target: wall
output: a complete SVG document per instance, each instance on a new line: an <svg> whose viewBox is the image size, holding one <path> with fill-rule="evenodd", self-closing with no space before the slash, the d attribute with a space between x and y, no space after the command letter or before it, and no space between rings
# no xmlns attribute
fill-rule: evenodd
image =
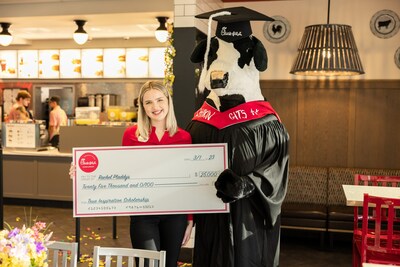
<svg viewBox="0 0 400 267"><path fill-rule="evenodd" d="M378 10L389 9L400 15L400 0L354 0L350 1L342 0L331 1L330 23L351 24L366 75L360 76L333 78L296 76L288 73L297 54L297 49L306 26L314 24L325 24L327 19L327 1L313 0L298 0L296 1L264 1L224 3L222 7L245 6L270 16L284 16L291 24L291 34L284 42L276 44L269 42L263 35L264 22L252 22L253 34L261 40L268 51L269 59L269 68L260 75L262 93L269 100L279 113L291 136L290 151L292 165L303 165L327 167L350 167L396 169L400 169L400 139L397 134L400 130L400 126L398 122L400 101L400 69L394 64L394 53L399 47L400 32L388 39L377 38L370 30L370 19ZM181 11L186 11L181 6L196 5L196 14L219 8L218 1L212 0L176 0L175 4L179 3ZM202 31L207 32L206 20L190 19L190 12L185 19L187 27L196 27Z"/></svg>
<svg viewBox="0 0 400 267"><path fill-rule="evenodd" d="M207 20L201 20L194 18L195 15L212 10L216 10L222 8L223 8L223 3L219 0L174 0L174 27L177 28L195 27L205 33L207 33Z"/></svg>
<svg viewBox="0 0 400 267"><path fill-rule="evenodd" d="M154 0L148 1L144 5L142 1L122 0L0 0L0 5L2 5L0 12L0 16L4 18L8 16L12 17L17 16L28 17L26 16L60 15L68 15L75 14L73 15L90 14L101 14L135 12L153 12L154 10L163 11L170 11L172 4L172 0Z"/></svg>
<svg viewBox="0 0 400 267"><path fill-rule="evenodd" d="M251 22L253 34L261 40L268 51L269 61L269 69L259 75L262 80L294 80L315 80L321 78L298 76L288 73L297 55L297 50L306 26L316 24L325 24L327 20L328 1L314 0L270 1L232 2L223 3L218 0L175 0L175 27L195 27L207 34L207 20L193 19L193 15L225 7L244 6L270 16L283 16L290 22L291 32L287 39L281 43L271 43L263 35L264 22L256 21ZM399 46L400 31L393 37L386 39L376 37L370 30L370 22L372 17L376 12L386 9L396 12L400 17L400 1L396 0L333 0L330 6L330 23L337 24L346 24L351 26L365 72L365 75L333 79L357 80L370 79L397 79L400 75L400 69L394 64L394 55ZM211 26L215 29L216 22Z"/></svg>
<svg viewBox="0 0 400 267"><path fill-rule="evenodd" d="M399 125L398 121L400 98L400 70L394 65L394 54L399 45L400 32L389 39L380 39L373 35L369 27L371 17L379 10L390 9L400 15L400 0L339 0L331 1L331 10L330 19L331 23L349 24L353 27L353 31L366 74L361 76L329 79L319 78L308 78L289 74L305 26L313 24L326 23L327 1L313 0L241 2L223 4L218 0L175 0L175 13L182 16L180 26L176 17L176 27L196 27L206 32L206 24L202 21L193 18L193 14L225 6L245 6L271 16L279 15L287 18L291 24L291 34L284 42L277 44L270 43L262 35L263 22L252 22L253 33L266 45L269 56L269 69L261 74L261 81L263 92L280 114L291 135L291 163L300 165L383 168L400 169ZM176 113L193 115L194 92L190 97L182 99L177 106ZM191 83L186 83L186 79L178 82L183 86L175 92L180 94L186 90L196 90L191 78ZM191 34L191 39L174 40L192 46L195 42L195 35ZM188 59L183 58L181 68L195 69ZM186 126L186 120L182 120L181 127ZM182 73L175 73L178 80Z"/></svg>
<svg viewBox="0 0 400 267"><path fill-rule="evenodd" d="M331 167L345 167L395 169L400 169L400 139L398 135L400 131L400 126L398 122L400 101L400 80L391 80L325 81L275 80L275 81L261 81L262 91L277 111L290 134L290 149L291 165L297 165Z"/></svg>
<svg viewBox="0 0 400 267"><path fill-rule="evenodd" d="M373 15L380 10L387 9L394 11L400 16L400 0L332 0L330 10L330 23L345 24L352 26L354 36L364 68L365 74L363 75L350 78L351 80L366 79L398 79L400 76L400 69L394 64L394 56L396 51L400 46L400 31L393 37L386 39L382 39L375 36L370 29L370 21ZM263 22L252 22L253 35L257 37L262 41L268 52L269 58L269 67L265 72L261 73L261 80L301 79L319 79L293 75L289 73L292 65L297 55L297 49L300 42L306 26L314 24L325 24L327 20L327 11L328 1L314 0L299 0L295 1L267 1L224 3L224 7L239 6L245 6L270 16L283 16L291 23L291 32L288 38L281 43L271 43L263 36Z"/></svg>
<svg viewBox="0 0 400 267"><path fill-rule="evenodd" d="M309 0L300 1L281 1L234 3L224 6L239 6L243 4L248 7L271 16L279 15L288 19L291 24L291 33L285 41L277 44L271 43L264 38L262 31L264 22L252 22L253 34L261 39L267 49L269 57L269 68L260 76L263 93L277 109L291 136L291 165L297 165L396 169L400 168L400 140L397 133L400 129L398 123L400 99L400 69L394 64L394 55L399 46L400 32L388 39L377 38L370 30L370 20L376 12L385 9L394 10L400 17L400 0L354 0L350 1L342 0L331 1L330 22L351 25L365 72L364 75L340 78L306 77L289 74L293 62L297 54L297 49L304 31L304 26L327 23L327 1Z"/></svg>

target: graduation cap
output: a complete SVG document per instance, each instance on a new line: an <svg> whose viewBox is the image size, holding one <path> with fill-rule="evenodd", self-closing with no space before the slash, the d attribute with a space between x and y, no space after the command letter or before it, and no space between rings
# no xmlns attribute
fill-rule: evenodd
<svg viewBox="0 0 400 267"><path fill-rule="evenodd" d="M231 42L250 36L252 33L250 21L274 21L274 19L263 14L245 7L234 7L230 8L219 9L209 12L203 13L195 16L196 18L205 19L209 19L210 17L217 22L216 36L224 41ZM221 13L220 15L217 13Z"/></svg>

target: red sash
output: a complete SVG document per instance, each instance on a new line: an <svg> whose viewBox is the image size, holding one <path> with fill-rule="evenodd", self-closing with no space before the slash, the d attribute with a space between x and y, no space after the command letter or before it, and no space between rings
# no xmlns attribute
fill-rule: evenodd
<svg viewBox="0 0 400 267"><path fill-rule="evenodd" d="M264 101L255 101L251 102L247 102L239 105L226 111L222 112L219 111L205 102L203 104L201 108L194 113L192 120L203 122L211 125L219 129L222 129L230 126L236 124L261 118L267 115L272 114L276 116L279 121L281 120L276 112L268 102Z"/></svg>

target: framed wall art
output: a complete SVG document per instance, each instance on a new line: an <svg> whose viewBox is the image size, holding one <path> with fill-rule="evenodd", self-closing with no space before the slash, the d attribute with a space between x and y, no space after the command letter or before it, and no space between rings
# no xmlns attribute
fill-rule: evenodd
<svg viewBox="0 0 400 267"><path fill-rule="evenodd" d="M370 28L373 34L377 37L386 39L396 35L400 28L400 21L399 17L394 11L388 10L383 10L379 11L373 15L370 21Z"/></svg>
<svg viewBox="0 0 400 267"><path fill-rule="evenodd" d="M400 69L400 46L396 51L394 56L394 60L397 67Z"/></svg>
<svg viewBox="0 0 400 267"><path fill-rule="evenodd" d="M287 39L291 31L291 26L288 20L285 18L281 16L273 16L271 17L275 19L275 21L268 21L264 23L263 30L264 37L269 41L273 43L280 43Z"/></svg>

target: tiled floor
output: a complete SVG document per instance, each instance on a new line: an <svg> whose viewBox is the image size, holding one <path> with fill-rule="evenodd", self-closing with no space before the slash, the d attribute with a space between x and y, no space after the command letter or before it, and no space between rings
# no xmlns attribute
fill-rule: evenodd
<svg viewBox="0 0 400 267"><path fill-rule="evenodd" d="M320 249L318 236L307 233L284 232L281 241L280 267L342 267L351 266L351 244L349 236L342 238L334 243L334 247L330 249ZM83 261L79 266L88 266L90 261L89 259L94 245L120 247L130 247L129 230L129 217L117 217L117 239L113 239L112 232L112 217L102 217L100 218L80 218L80 229L81 240L80 250ZM62 241L75 240L75 220L72 216L72 210L67 208L30 207L13 205L4 205L4 221L15 227L20 227L22 223L29 220L30 209L33 217L37 217L37 220L49 223L52 222L50 229L53 233L53 239ZM182 260L187 261L190 257L187 249L182 252Z"/></svg>

